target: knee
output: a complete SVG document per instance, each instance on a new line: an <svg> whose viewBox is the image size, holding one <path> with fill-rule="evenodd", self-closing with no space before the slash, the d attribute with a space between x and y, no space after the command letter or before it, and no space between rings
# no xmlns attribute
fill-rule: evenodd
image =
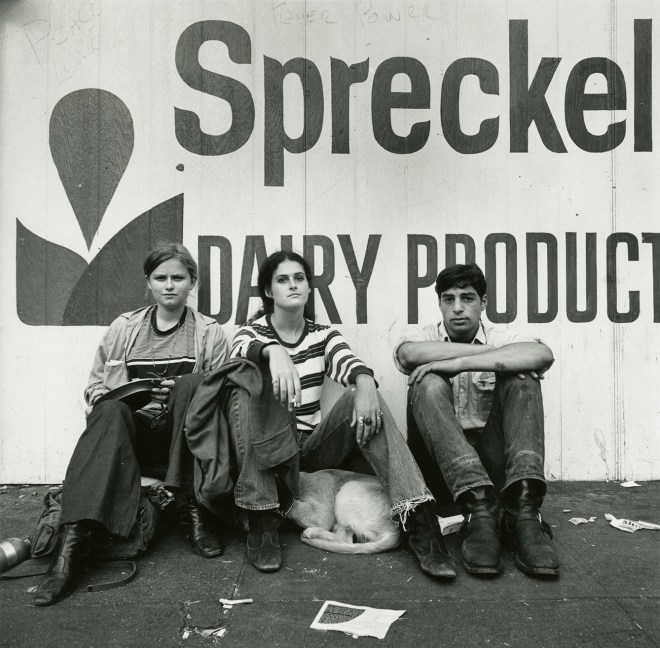
<svg viewBox="0 0 660 648"><path fill-rule="evenodd" d="M438 405L446 403L453 407L453 396L452 387L448 379L433 373L428 373L419 381L414 384L410 389L410 401L413 407L423 405L430 401Z"/></svg>
<svg viewBox="0 0 660 648"><path fill-rule="evenodd" d="M125 438L130 438L134 429L133 414L129 406L122 401L114 400L108 400L95 405L87 418L85 431L83 436L90 438L97 437L102 438L108 436L108 430L112 430L110 437L114 438L118 444L123 443Z"/></svg>
<svg viewBox="0 0 660 648"><path fill-rule="evenodd" d="M355 390L350 388L344 390L338 398L327 408L327 414L332 413L333 419L337 424L345 423L350 424L353 415L355 396Z"/></svg>
<svg viewBox="0 0 660 648"><path fill-rule="evenodd" d="M176 383L177 387L184 388L189 388L194 389L204 380L204 375L199 373L192 373L190 374L185 374L179 377Z"/></svg>
<svg viewBox="0 0 660 648"><path fill-rule="evenodd" d="M172 390L172 398L175 398L179 396L188 396L194 393L204 378L204 374L193 373L183 375L178 378L175 385Z"/></svg>
<svg viewBox="0 0 660 648"><path fill-rule="evenodd" d="M348 412L352 413L355 396L355 391L352 389L345 389L343 392L335 402L332 407L333 410L337 409L341 412Z"/></svg>
<svg viewBox="0 0 660 648"><path fill-rule="evenodd" d="M87 419L88 424L101 418L106 420L111 419L124 419L133 416L130 407L124 402L117 400L107 400L93 406L93 407Z"/></svg>
<svg viewBox="0 0 660 648"><path fill-rule="evenodd" d="M509 396L530 397L541 397L541 391L540 380L531 377L527 375L522 379L516 374L497 374L497 387Z"/></svg>

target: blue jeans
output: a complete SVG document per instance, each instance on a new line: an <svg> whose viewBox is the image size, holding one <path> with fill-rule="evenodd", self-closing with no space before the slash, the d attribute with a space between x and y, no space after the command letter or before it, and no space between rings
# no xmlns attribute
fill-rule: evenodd
<svg viewBox="0 0 660 648"><path fill-rule="evenodd" d="M500 493L514 482L524 479L541 480L544 484L544 418L540 383L528 376L523 380L512 374L498 374L490 414L483 430L463 430L455 414L452 388L447 378L434 374L427 374L422 380L411 387L408 393L408 420L414 424L425 445L438 467L454 499L464 492L479 486L494 486Z"/></svg>
<svg viewBox="0 0 660 648"><path fill-rule="evenodd" d="M297 458L297 464L301 470L308 472L331 468L339 468L365 473L373 473L378 477L388 493L391 517L399 516L404 525L407 515L419 504L433 499L396 423L379 393L380 408L383 412L382 428L379 434L371 438L365 446L360 447L355 440L355 430L350 425L353 408L353 392L347 390L338 400L314 431L303 442ZM263 510L280 508L280 498L278 494L277 469L258 470L243 421L247 420L248 396L241 390L234 390L230 399L228 414L229 425L236 450L239 474L234 491L235 502L239 507L249 510ZM290 507L291 501L281 503L285 511ZM299 484L292 495L299 496Z"/></svg>

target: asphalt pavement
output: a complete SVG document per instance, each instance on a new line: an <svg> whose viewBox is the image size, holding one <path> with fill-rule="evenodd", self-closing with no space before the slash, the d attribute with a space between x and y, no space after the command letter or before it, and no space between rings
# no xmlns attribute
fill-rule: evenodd
<svg viewBox="0 0 660 648"><path fill-rule="evenodd" d="M617 483L552 482L542 511L553 531L561 562L561 576L555 580L532 579L518 571L509 552L505 552L505 572L494 578L478 578L461 570L452 583L439 582L422 573L412 553L404 546L390 552L366 556L331 554L302 544L297 529L287 523L281 530L285 566L274 574L261 574L245 561L245 535L232 529L224 534L225 550L222 556L208 560L192 554L173 517L164 514L150 552L137 560L138 574L132 582L109 591L87 592L86 585L119 577L114 567L103 566L90 572L75 593L53 607L33 607L29 590L38 583L39 577L0 581L0 646L9 648L200 647L288 647L394 646L403 648L492 646L530 648L660 646L660 531L642 529L631 533L614 528L604 517L607 512L618 518L660 523L660 482L641 482L639 487L626 488ZM351 636L339 631L323 631L309 628L325 601L404 612L390 625L384 639ZM49 486L0 486L0 539L29 536L41 508L41 501ZM459 559L459 535L446 536L453 555ZM225 608L219 599L253 599ZM575 526L570 519L594 517L593 521ZM458 512L445 508L445 515Z"/></svg>

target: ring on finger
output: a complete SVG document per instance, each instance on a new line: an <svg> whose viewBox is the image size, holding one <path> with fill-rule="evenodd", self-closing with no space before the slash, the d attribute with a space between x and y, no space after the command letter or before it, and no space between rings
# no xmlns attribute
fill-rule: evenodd
<svg viewBox="0 0 660 648"><path fill-rule="evenodd" d="M366 426L371 426L373 422L371 418L369 416L364 422Z"/></svg>
<svg viewBox="0 0 660 648"><path fill-rule="evenodd" d="M358 419L359 424L363 426L364 426L365 422L365 421L363 416L359 416Z"/></svg>

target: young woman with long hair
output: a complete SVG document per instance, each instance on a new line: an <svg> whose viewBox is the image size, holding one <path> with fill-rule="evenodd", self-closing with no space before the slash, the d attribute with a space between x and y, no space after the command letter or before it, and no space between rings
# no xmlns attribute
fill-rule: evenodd
<svg viewBox="0 0 660 648"><path fill-rule="evenodd" d="M391 515L407 525L409 543L426 572L441 578L454 578L455 568L441 536L430 493L401 433L377 389L372 370L354 354L337 328L317 323L307 312L312 278L310 267L303 257L293 252L279 251L268 257L259 269L258 286L264 311L236 332L230 355L255 361L270 378L271 389L261 397L273 398L290 411L298 441L297 467L310 473L328 467L375 473L387 489ZM278 535L279 511L286 511L297 494L295 485L291 492L283 488L276 469L260 470L249 436L247 396L239 390L234 390L227 409L230 428L237 450L239 474L234 491L235 504L247 511L249 527L247 546L248 560L260 571L275 571L281 566L282 558ZM322 385L326 376L347 388L328 413L322 416L320 405Z"/></svg>

